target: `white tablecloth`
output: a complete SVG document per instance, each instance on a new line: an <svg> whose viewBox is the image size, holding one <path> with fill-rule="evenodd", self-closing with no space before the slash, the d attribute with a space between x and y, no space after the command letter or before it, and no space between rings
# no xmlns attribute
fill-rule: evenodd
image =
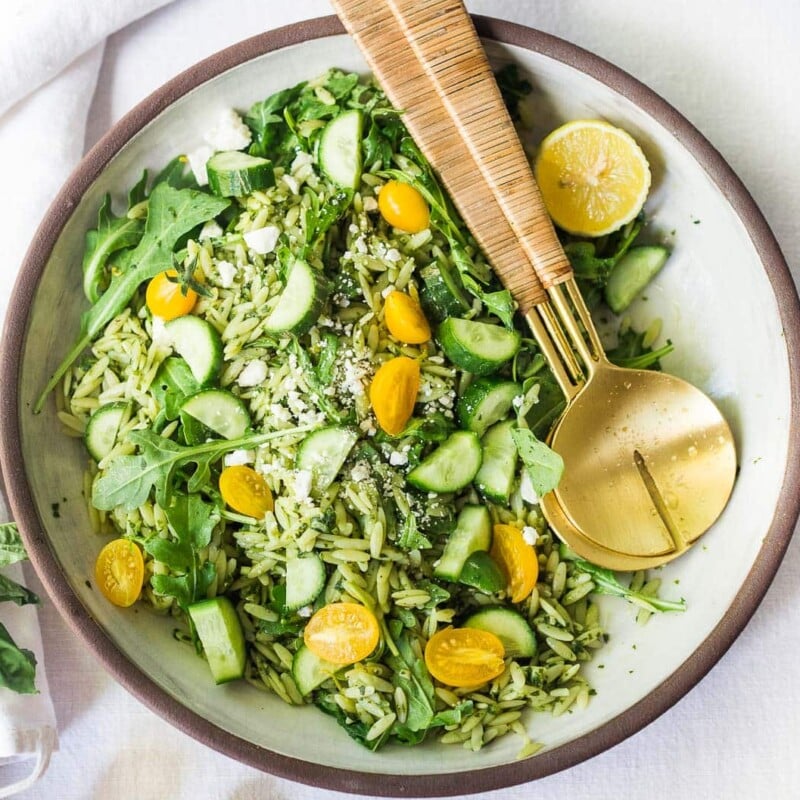
<svg viewBox="0 0 800 800"><path fill-rule="evenodd" d="M791 265L799 265L800 92L800 4L791 0L682 0L597 2L593 0L473 0L469 9L541 28L592 50L631 72L673 103L714 143L749 187L773 228ZM651 726L612 750L570 770L529 785L486 794L481 798L670 798L792 798L800 796L800 624L800 538L793 543L769 593L747 629L704 681ZM59 725L60 747L42 781L19 797L61 800L194 800L270 798L341 798L345 796L279 780L234 762L173 729L118 686L67 627L47 601L40 613L48 676ZM220 48L265 29L330 12L326 0L179 0L108 39L88 125L87 148L136 102L180 70ZM4 187L0 210L24 187ZM37 164L31 164L31 180L36 180ZM38 586L29 569L29 584Z"/></svg>

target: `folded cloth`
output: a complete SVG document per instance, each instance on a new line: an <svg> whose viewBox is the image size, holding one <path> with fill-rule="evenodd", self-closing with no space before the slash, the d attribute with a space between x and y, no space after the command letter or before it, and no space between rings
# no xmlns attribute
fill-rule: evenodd
<svg viewBox="0 0 800 800"><path fill-rule="evenodd" d="M168 3L171 0L115 0L111 3L100 0L38 0L34 4L28 0L4 0L4 24L0 29L0 73L3 77L0 87L0 114L4 113L9 107L61 72L66 66L110 35L131 22Z"/></svg>
<svg viewBox="0 0 800 800"><path fill-rule="evenodd" d="M0 286L0 324L5 316L11 282L38 225L55 194L83 154L87 117L102 61L104 39L110 34L171 0L116 0L112 4L95 0L38 0L5 0L3 25L0 30L0 160L5 179L20 190L0 195L0 210L7 246L4 256L4 280ZM17 645L33 652L37 658L36 683L38 695L20 695L0 687L0 799L30 786L46 769L50 754L57 744L55 716L45 674L41 637L35 606L1 605L0 617ZM31 760L31 769L26 777L10 782L7 764L22 759ZM21 581L21 569L16 564L5 573L15 580ZM29 164L37 164L37 181L30 181ZM8 518L6 509L0 500L0 521Z"/></svg>
<svg viewBox="0 0 800 800"><path fill-rule="evenodd" d="M6 688L0 688L0 798L7 797L26 788L36 781L46 768L52 751L56 745L56 720L43 666L43 648L35 606L30 605L19 607L11 603L4 603L0 611L0 618L17 646L33 652L37 662L35 682L39 694L25 695L17 694ZM9 783L4 782L2 768L21 760L28 760L32 762L26 776ZM25 584L21 564L16 564L5 569L4 574L13 580Z"/></svg>

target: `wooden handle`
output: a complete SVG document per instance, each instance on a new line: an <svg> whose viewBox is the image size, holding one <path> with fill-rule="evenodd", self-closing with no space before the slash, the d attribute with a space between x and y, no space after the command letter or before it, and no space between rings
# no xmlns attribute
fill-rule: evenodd
<svg viewBox="0 0 800 800"><path fill-rule="evenodd" d="M473 25L461 0L333 0L334 7L365 55L375 75L396 107L402 109L404 122L440 176L466 222L506 287L511 291L523 312L547 299L544 289L572 277L571 267L558 240Z"/></svg>

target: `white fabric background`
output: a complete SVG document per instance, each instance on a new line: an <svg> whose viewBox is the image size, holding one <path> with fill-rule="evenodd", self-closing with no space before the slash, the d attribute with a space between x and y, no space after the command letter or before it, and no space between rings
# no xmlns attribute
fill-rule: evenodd
<svg viewBox="0 0 800 800"><path fill-rule="evenodd" d="M600 3L589 0L472 0L469 9L541 28L584 46L633 73L677 107L715 144L747 185L772 226L792 268L800 268L799 224L800 60L800 3L788 0L663 0L657 3L628 0ZM763 604L746 630L706 679L656 722L614 749L568 771L527 785L478 796L483 800L637 797L659 798L795 798L800 792L800 631L800 540L795 540ZM0 211L8 260L1 264L0 313L7 300L8 285L32 231L14 225L33 185L56 188L63 178L63 162L90 145L136 102L180 70L220 48L265 29L330 12L326 0L177 0L87 51L75 66L0 118L0 175L4 180ZM333 800L344 796L273 778L229 760L176 731L120 688L69 630L47 602L40 613L48 677L59 724L60 747L43 779L20 798L72 800L252 800L256 798ZM44 136L52 113L47 96L65 89L71 99L68 124L71 135L57 141ZM86 88L99 75L93 100ZM21 23L12 16L2 27ZM29 569L29 584L38 587Z"/></svg>

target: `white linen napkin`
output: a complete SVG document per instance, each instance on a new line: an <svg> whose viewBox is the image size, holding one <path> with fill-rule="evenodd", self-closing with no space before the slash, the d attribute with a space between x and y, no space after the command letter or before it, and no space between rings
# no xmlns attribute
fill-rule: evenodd
<svg viewBox="0 0 800 800"><path fill-rule="evenodd" d="M35 230L53 198L83 154L87 117L101 64L105 37L172 0L37 0L5 0L4 23L0 28L0 167L7 187L17 188L0 194L0 215L6 243L0 285L0 324L4 319L11 286ZM46 769L50 754L57 744L55 715L47 684L40 631L35 606L0 605L0 617L19 646L34 652L37 660L36 684L40 694L22 696L0 687L0 799L30 786ZM3 775L8 764L21 759L32 759L30 772L20 780ZM6 574L22 583L22 569L16 564ZM37 181L30 181L29 164L36 164ZM8 519L8 511L0 500L0 520Z"/></svg>

